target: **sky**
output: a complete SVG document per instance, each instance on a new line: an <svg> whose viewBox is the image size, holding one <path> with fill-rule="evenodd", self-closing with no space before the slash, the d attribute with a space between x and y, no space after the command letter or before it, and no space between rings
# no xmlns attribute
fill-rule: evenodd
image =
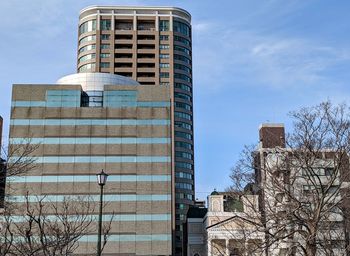
<svg viewBox="0 0 350 256"><path fill-rule="evenodd" d="M90 5L174 6L183 8L191 13L193 30L194 117L195 140L196 198L203 199L214 189L223 190L230 185L230 170L239 158L244 145L250 145L258 142L258 128L261 123L285 123L287 131L291 129L291 122L287 113L305 106L311 106L327 100L337 103L349 102L350 96L349 80L350 76L350 19L348 13L350 1L344 0L331 1L319 0L190 0L177 1L155 0L134 1L66 0L0 0L0 115L4 116L6 141L8 131L12 83L54 83L61 77L75 72L76 66L78 15L81 9Z"/></svg>

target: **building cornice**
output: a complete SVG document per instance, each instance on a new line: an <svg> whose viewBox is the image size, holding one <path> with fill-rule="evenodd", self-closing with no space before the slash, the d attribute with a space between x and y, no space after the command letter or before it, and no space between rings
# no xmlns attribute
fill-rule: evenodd
<svg viewBox="0 0 350 256"><path fill-rule="evenodd" d="M143 11L141 10L148 11L167 11L171 12L174 11L181 12L189 23L191 22L191 14L187 11L183 9L178 7L158 6L115 6L95 5L91 5L93 6L88 6L82 9L79 13L80 20L81 19L85 18L84 13L94 11L96 11L96 13L100 10L109 10L111 11L116 10Z"/></svg>

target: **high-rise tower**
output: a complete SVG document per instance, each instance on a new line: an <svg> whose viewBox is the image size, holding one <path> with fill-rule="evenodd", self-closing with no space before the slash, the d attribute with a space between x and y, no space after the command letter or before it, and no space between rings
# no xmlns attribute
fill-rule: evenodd
<svg viewBox="0 0 350 256"><path fill-rule="evenodd" d="M182 225L189 205L193 204L194 196L194 163L192 77L191 18L190 14L183 9L170 7L131 7L109 6L93 6L82 9L79 19L78 58L77 69L78 73L91 72L111 73L132 78L143 85L170 85L172 104L172 132L173 140L172 154L174 166L173 180L175 202L174 206L176 213L175 237L176 255L182 255Z"/></svg>

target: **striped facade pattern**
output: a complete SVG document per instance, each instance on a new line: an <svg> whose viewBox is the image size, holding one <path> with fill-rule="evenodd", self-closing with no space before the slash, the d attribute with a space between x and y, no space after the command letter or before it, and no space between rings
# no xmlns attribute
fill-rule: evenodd
<svg viewBox="0 0 350 256"><path fill-rule="evenodd" d="M120 75L134 79L143 85L170 85L172 89L173 121L174 139L173 152L174 150L175 173L186 172L192 179L176 177L176 213L176 246L174 254L179 255L183 254L182 224L184 223L188 208L194 203L194 154L193 99L192 47L191 15L183 9L174 7L137 7L115 6L90 6L80 11L77 57L77 73L94 72L102 72Z"/></svg>
<svg viewBox="0 0 350 256"><path fill-rule="evenodd" d="M105 105L101 107L81 107L82 88L78 85L14 85L13 90L10 135L10 147L19 147L27 143L38 146L29 158L35 160L35 168L25 176L8 178L7 188L10 193L9 201L22 206L27 200L34 205L37 199L44 197L44 202L59 204L68 198L95 201L99 201L99 188L95 175L103 169L110 175L105 188L105 205L103 220L108 221L114 213L110 239L104 251L104 255L171 255L172 245L172 178L170 89L166 86L105 86L105 90L110 94L121 91L133 94L137 103L131 105L130 101ZM86 255L95 251L97 234L87 234L81 238L77 254ZM20 212L12 217L14 221L24 221ZM91 212L91 218L97 219L97 212ZM18 156L14 155L9 161L15 161ZM24 196L29 193L28 199Z"/></svg>

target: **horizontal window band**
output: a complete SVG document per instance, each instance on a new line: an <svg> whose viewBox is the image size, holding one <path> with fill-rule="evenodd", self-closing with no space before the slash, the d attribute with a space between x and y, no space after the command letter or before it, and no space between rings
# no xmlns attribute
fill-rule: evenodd
<svg viewBox="0 0 350 256"><path fill-rule="evenodd" d="M67 101L50 101L50 97L47 101L12 101L11 107L15 107L54 107L71 108L69 107L77 108L81 107L80 104L80 97L75 100ZM108 96L104 104L104 107L109 108L132 107L170 107L170 102L163 101L159 102L131 102L133 101L127 102L129 101L122 102L108 101Z"/></svg>
<svg viewBox="0 0 350 256"><path fill-rule="evenodd" d="M91 195L87 196L81 195L39 195L35 196L30 194L28 197L24 196L10 196L6 199L8 202L19 203L23 203L27 202L33 203L38 202L38 200L42 199L42 202L63 202L72 200L87 201L93 201L98 202L100 195ZM136 201L134 202L141 201L171 201L171 194L160 194L162 195L156 194L142 195L128 194L116 195L104 194L104 201L109 202L119 202Z"/></svg>
<svg viewBox="0 0 350 256"><path fill-rule="evenodd" d="M102 220L104 221L108 221L119 222L117 221L124 222L129 221L133 222L142 221L170 221L171 219L171 214L113 214L115 215L108 214L104 214ZM18 216L10 215L9 220L16 223L24 222L28 221L28 217L21 215L16 215ZM57 215L45 215L45 219L47 220L54 221L60 221ZM72 215L68 217L69 222L70 221L77 221L81 220L81 216L73 215ZM98 219L98 215L89 215L89 220L97 221Z"/></svg>
<svg viewBox="0 0 350 256"><path fill-rule="evenodd" d="M171 241L171 235L169 234L162 234L142 235L113 235L113 234L108 236L108 241L111 242L136 242L134 241L142 242L165 241ZM84 235L86 236L82 236L79 240L79 242L97 242L97 235Z"/></svg>
<svg viewBox="0 0 350 256"><path fill-rule="evenodd" d="M13 176L8 178L6 182L15 183L50 183L73 182L92 182L96 183L96 175L47 175L43 176ZM166 182L171 181L171 175L108 175L108 182Z"/></svg>
<svg viewBox="0 0 350 256"><path fill-rule="evenodd" d="M133 235L129 234L125 235L117 235L111 234L113 235L108 235L108 243L113 242L152 242L156 241L161 242L170 242L171 240L171 235L169 234L161 234L141 235ZM79 243L94 243L94 245L97 241L98 235L85 235L83 236L78 239ZM23 237L19 237L15 235L13 238L16 240L20 240L24 238ZM37 239L39 237L33 236L33 239Z"/></svg>
<svg viewBox="0 0 350 256"><path fill-rule="evenodd" d="M116 125L114 126L133 125L170 125L170 120L166 119L11 119L10 124L13 125L37 126L82 126L86 125L90 126L94 125L95 126L111 126Z"/></svg>
<svg viewBox="0 0 350 256"><path fill-rule="evenodd" d="M46 101L12 101L11 106L14 107L45 107L46 105Z"/></svg>
<svg viewBox="0 0 350 256"><path fill-rule="evenodd" d="M172 140L169 138L146 138L124 137L106 137L102 138L90 137L52 137L48 138L10 138L10 144L28 144L26 143L35 144L42 144L46 145L55 144L113 144L169 144Z"/></svg>
<svg viewBox="0 0 350 256"><path fill-rule="evenodd" d="M22 156L20 160L19 157L14 156L7 160L11 163L18 161L33 161L38 164L41 163L100 163L162 163L171 161L171 157L165 156L59 156L29 157L23 157Z"/></svg>
<svg viewBox="0 0 350 256"><path fill-rule="evenodd" d="M81 94L81 90L47 90L47 96L62 96L60 97L69 96L80 96ZM34 101L29 101L32 102Z"/></svg>

